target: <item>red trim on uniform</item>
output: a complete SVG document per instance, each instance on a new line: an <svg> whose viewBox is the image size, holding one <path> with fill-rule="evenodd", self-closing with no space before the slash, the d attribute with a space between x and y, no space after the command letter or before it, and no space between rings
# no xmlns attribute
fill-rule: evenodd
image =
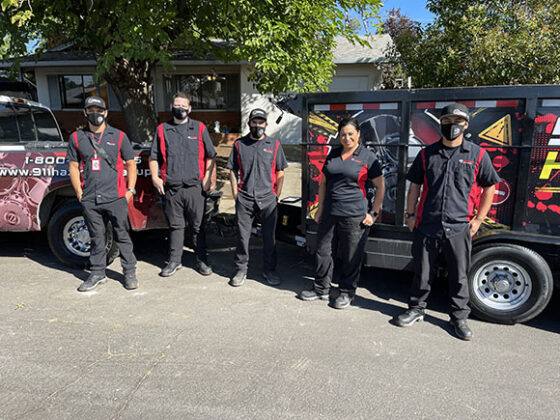
<svg viewBox="0 0 560 420"><path fill-rule="evenodd" d="M469 221L473 218L474 214L474 210L479 207L482 189L477 182L477 178L480 166L481 161L486 151L481 148L479 152L475 166L473 183L469 192L468 198L467 211L467 220Z"/></svg>
<svg viewBox="0 0 560 420"><path fill-rule="evenodd" d="M243 167L240 154L240 149L239 140L234 143L234 147L236 148L237 152L237 161L239 169L238 191L242 190L244 181L244 174Z"/></svg>
<svg viewBox="0 0 560 420"><path fill-rule="evenodd" d="M330 106L330 110L333 111L342 111L346 110L346 104L331 104Z"/></svg>
<svg viewBox="0 0 560 420"><path fill-rule="evenodd" d="M78 134L76 130L74 133L73 131L73 136L74 144L77 150L79 149Z"/></svg>
<svg viewBox="0 0 560 420"><path fill-rule="evenodd" d="M271 170L271 177L272 189L274 194L277 194L277 176L276 165L277 153L280 145L280 141L276 140L274 152L272 161Z"/></svg>
<svg viewBox="0 0 560 420"><path fill-rule="evenodd" d="M125 196L127 189L126 180L124 176L124 165L121 153L122 142L124 137L124 132L120 131L118 142L116 167L117 171L117 187L118 197L121 198Z"/></svg>
<svg viewBox="0 0 560 420"><path fill-rule="evenodd" d="M198 157L199 175L199 179L202 181L204 178L206 168L205 153L202 134L206 126L201 122L199 122L198 129Z"/></svg>
<svg viewBox="0 0 560 420"><path fill-rule="evenodd" d="M496 107L511 107L515 108L518 107L518 100L497 100L496 103Z"/></svg>
<svg viewBox="0 0 560 420"><path fill-rule="evenodd" d="M157 129L158 141L159 139L160 152L162 156L162 163L160 169L160 176L165 184L167 177L167 157L165 140L164 131L164 123L158 125Z"/></svg>
<svg viewBox="0 0 560 420"><path fill-rule="evenodd" d="M418 205L415 226L417 227L421 224L425 203L427 198L428 192L429 187L428 186L427 168L426 155L426 149L422 149L420 153L424 175L423 187L421 197Z"/></svg>
<svg viewBox="0 0 560 420"><path fill-rule="evenodd" d="M363 165L360 170L358 174L358 184L361 190L364 197L365 199L367 195L365 184L367 180L367 175L368 169L367 165Z"/></svg>

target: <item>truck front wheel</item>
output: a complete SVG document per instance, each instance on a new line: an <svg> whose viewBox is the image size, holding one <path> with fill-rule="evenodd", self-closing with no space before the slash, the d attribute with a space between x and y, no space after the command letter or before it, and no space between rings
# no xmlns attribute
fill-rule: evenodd
<svg viewBox="0 0 560 420"><path fill-rule="evenodd" d="M91 244L88 230L82 215L82 209L80 204L76 201L68 201L61 205L55 212L48 223L47 234L49 246L54 255L64 264L68 266L83 268L87 267L89 263L89 256ZM106 227L107 251L107 265L111 264L118 255L118 250L116 244L113 240L113 231L109 222Z"/></svg>
<svg viewBox="0 0 560 420"><path fill-rule="evenodd" d="M497 243L473 250L472 264L468 275L471 306L474 314L479 318L493 322L508 324L527 321L541 313L551 299L554 285L552 273L546 261L536 252L523 246L501 243Z"/></svg>

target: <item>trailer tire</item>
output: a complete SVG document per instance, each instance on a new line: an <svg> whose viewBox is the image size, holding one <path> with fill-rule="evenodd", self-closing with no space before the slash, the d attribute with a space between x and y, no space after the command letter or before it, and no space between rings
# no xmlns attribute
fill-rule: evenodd
<svg viewBox="0 0 560 420"><path fill-rule="evenodd" d="M89 234L82 215L82 208L79 202L73 200L65 202L59 206L48 222L47 231L47 235L49 246L54 255L65 265L73 267L85 268L89 266ZM116 244L113 240L113 230L111 224L107 223L106 230L107 248L107 265L112 263L119 253Z"/></svg>
<svg viewBox="0 0 560 420"><path fill-rule="evenodd" d="M530 249L519 245L500 243L496 243L473 250L472 264L468 274L470 304L474 315L481 319L502 324L511 324L527 321L539 315L550 301L554 286L552 273L546 261L537 253Z"/></svg>

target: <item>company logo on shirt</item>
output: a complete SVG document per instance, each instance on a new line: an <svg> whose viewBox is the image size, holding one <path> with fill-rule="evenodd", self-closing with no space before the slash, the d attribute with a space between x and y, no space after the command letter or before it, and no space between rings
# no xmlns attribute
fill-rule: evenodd
<svg viewBox="0 0 560 420"><path fill-rule="evenodd" d="M113 143L109 141L107 141L107 145L114 146L117 144L115 143Z"/></svg>
<svg viewBox="0 0 560 420"><path fill-rule="evenodd" d="M459 163L469 165L474 165L474 161L472 160L467 160L461 159L460 158Z"/></svg>
<svg viewBox="0 0 560 420"><path fill-rule="evenodd" d="M352 156L351 161L355 162L359 164L361 164L364 162L361 160L357 159L353 157Z"/></svg>
<svg viewBox="0 0 560 420"><path fill-rule="evenodd" d="M271 149L263 148L263 151L267 153L273 153L273 150Z"/></svg>

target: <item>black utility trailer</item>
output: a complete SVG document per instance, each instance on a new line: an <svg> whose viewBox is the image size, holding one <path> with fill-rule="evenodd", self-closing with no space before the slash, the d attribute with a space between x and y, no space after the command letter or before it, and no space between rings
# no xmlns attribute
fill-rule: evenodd
<svg viewBox="0 0 560 420"><path fill-rule="evenodd" d="M438 115L441 108L451 102L461 102L469 107L472 117L466 138L486 148L502 180L497 186L493 205L486 222L473 240L473 258L469 278L472 310L478 317L500 323L512 323L526 321L538 315L550 301L555 283L559 287L560 252L560 86L539 86L512 86L308 94L295 96L280 102L279 107L302 117L302 207L295 212L293 203L281 204L279 233L293 238L313 252L316 225L312 218L318 203L318 185L324 160L333 144L337 143L336 132L338 120L351 115L359 120L363 143L374 151L382 164L387 188L380 222L372 229L366 249L364 265L408 271L411 267L410 251L412 235L404 225L404 214L407 189L406 172L420 149L440 139Z"/></svg>

